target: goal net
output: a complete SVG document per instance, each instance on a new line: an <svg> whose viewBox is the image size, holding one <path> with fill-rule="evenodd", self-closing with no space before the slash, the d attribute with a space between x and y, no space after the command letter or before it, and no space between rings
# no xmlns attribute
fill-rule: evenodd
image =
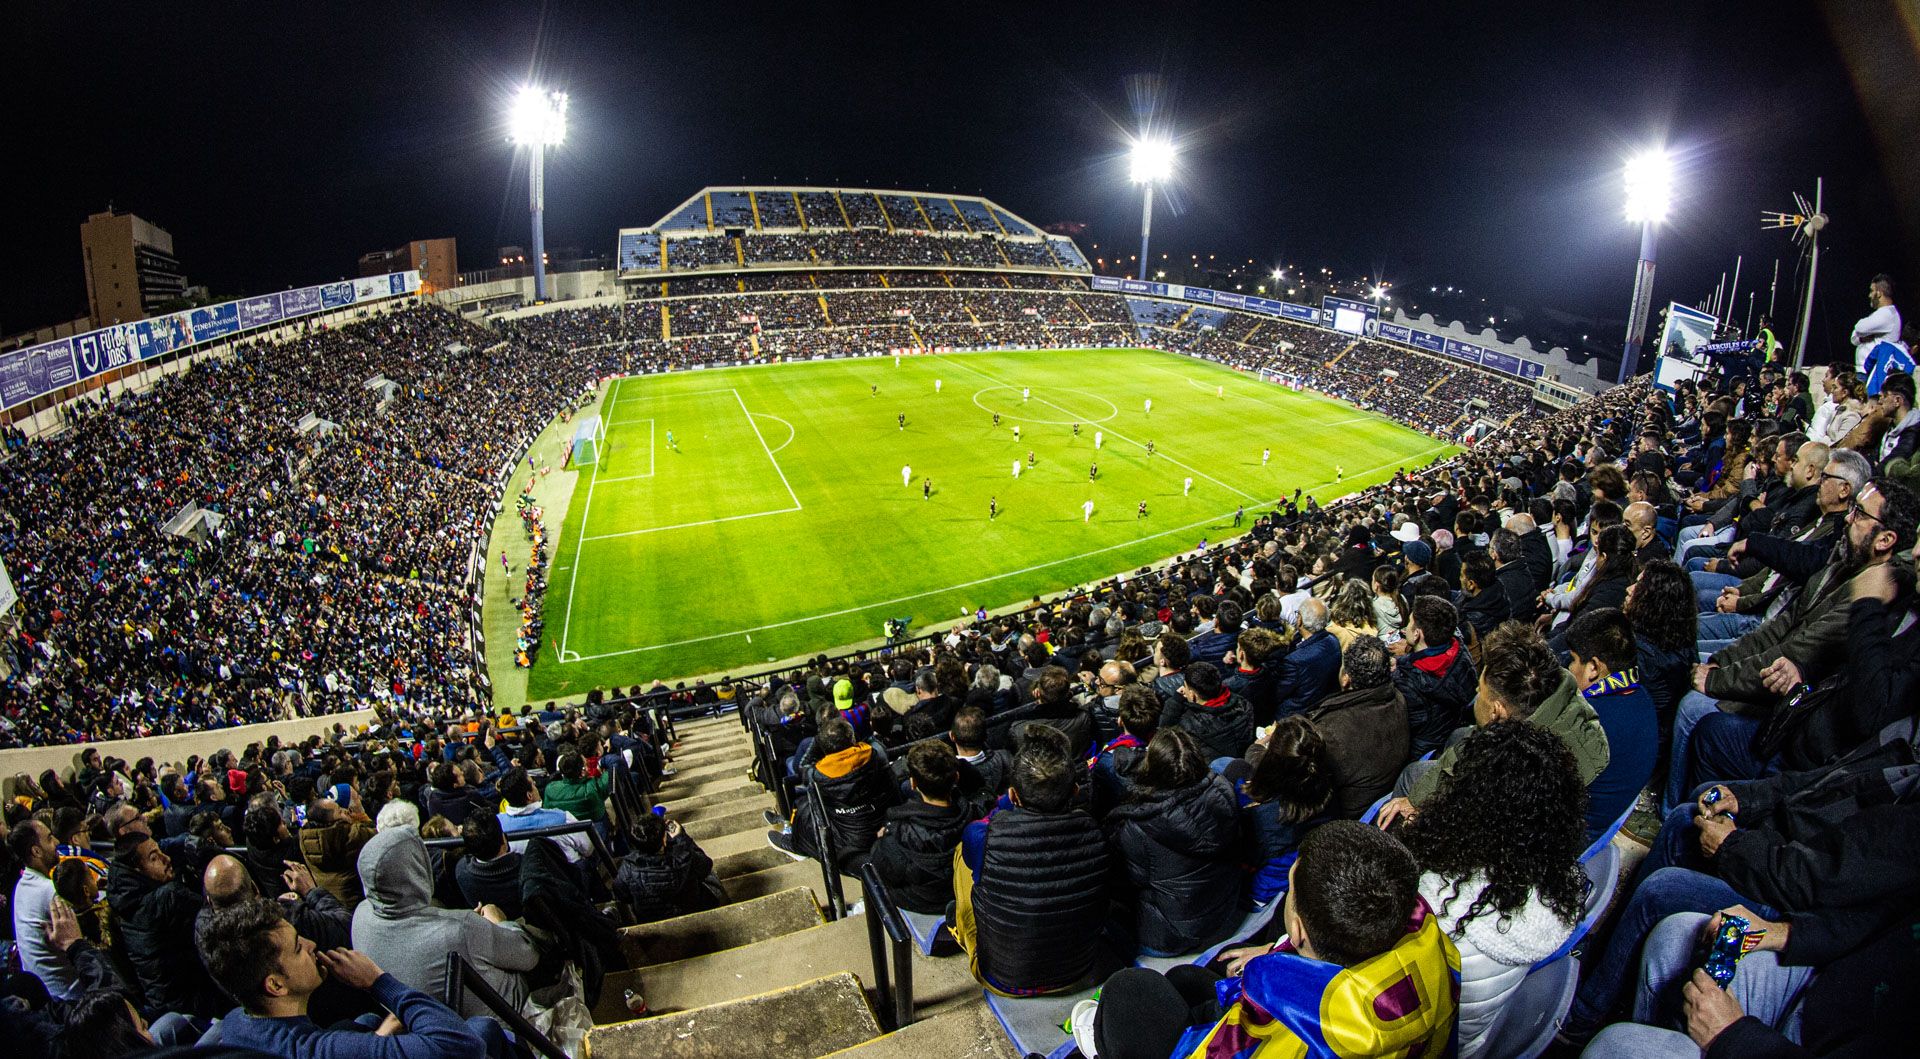
<svg viewBox="0 0 1920 1059"><path fill-rule="evenodd" d="M606 429L602 416L594 415L580 423L576 430L572 443L573 451L572 463L576 466L585 466L599 463L603 457L606 440Z"/></svg>

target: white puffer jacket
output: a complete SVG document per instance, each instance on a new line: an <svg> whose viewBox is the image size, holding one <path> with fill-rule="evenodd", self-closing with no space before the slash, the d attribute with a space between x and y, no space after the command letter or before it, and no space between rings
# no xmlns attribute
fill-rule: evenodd
<svg viewBox="0 0 1920 1059"><path fill-rule="evenodd" d="M1436 912L1442 931L1456 943L1461 960L1461 989L1458 1009L1459 1057L1468 1059L1480 1053L1501 1009L1533 963L1553 953L1570 936L1575 924L1559 917L1534 892L1517 912L1506 915L1484 911L1467 922L1464 932L1455 934L1460 921L1488 881L1484 875L1475 874L1457 888L1437 874L1425 873L1419 880L1419 893Z"/></svg>

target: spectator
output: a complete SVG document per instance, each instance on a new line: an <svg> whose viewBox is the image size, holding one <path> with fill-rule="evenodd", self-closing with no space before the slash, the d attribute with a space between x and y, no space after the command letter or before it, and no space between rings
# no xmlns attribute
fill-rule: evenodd
<svg viewBox="0 0 1920 1059"><path fill-rule="evenodd" d="M510 835L520 832L560 826L579 822L573 814L563 810L546 808L526 769L517 766L507 770L499 779L499 793L506 806L498 815L502 830ZM552 836L570 863L580 864L593 855L592 841L582 831ZM525 854L528 840L509 840L514 852Z"/></svg>
<svg viewBox="0 0 1920 1059"><path fill-rule="evenodd" d="M1376 1056L1447 1053L1452 1045L1458 992L1453 948L1418 892L1419 873L1406 849L1392 838L1358 823L1337 821L1313 830L1302 843L1284 908L1285 939L1277 945L1232 950L1227 973L1241 976L1237 997L1222 1010L1215 993L1216 974L1203 968L1180 968L1168 975L1132 967L1107 980L1098 1003L1082 1004L1072 1018L1084 1054L1091 1047L1100 1059L1163 1059L1166 1055L1307 1054L1329 1039L1356 1042L1346 1054ZM1378 1019L1373 1013L1388 1003L1398 1018Z"/></svg>
<svg viewBox="0 0 1920 1059"><path fill-rule="evenodd" d="M1586 609L1570 623L1566 640L1571 657L1569 669L1587 704L1596 712L1606 737L1607 765L1588 787L1587 828L1590 840L1601 836L1634 805L1652 776L1659 750L1658 720L1650 693L1643 686L1637 665L1638 651L1630 622L1621 611L1610 608Z"/></svg>
<svg viewBox="0 0 1920 1059"><path fill-rule="evenodd" d="M23 970L39 978L54 999L64 1000L76 997L78 982L71 965L48 941L50 907L57 897L52 875L59 861L55 839L45 824L35 819L28 819L15 826L7 836L9 855L21 870L11 896L13 933Z"/></svg>
<svg viewBox="0 0 1920 1059"><path fill-rule="evenodd" d="M1407 704L1394 682L1392 658L1378 637L1357 637L1345 651L1339 678L1341 689L1304 713L1323 738L1334 782L1332 811L1337 817L1356 818L1392 789L1396 776L1409 757L1409 728Z"/></svg>
<svg viewBox="0 0 1920 1059"><path fill-rule="evenodd" d="M1149 744L1146 758L1134 777L1134 791L1106 816L1104 827L1113 877L1117 929L1143 954L1163 957L1198 951L1224 939L1240 919L1240 847L1235 798L1226 780L1208 770L1208 753L1193 735L1178 727L1160 730Z"/></svg>
<svg viewBox="0 0 1920 1059"><path fill-rule="evenodd" d="M362 850L357 864L366 888L366 900L353 911L352 937L357 950L394 968L393 974L403 982L445 1003L449 995L446 973L448 953L460 953L511 1007L519 1008L529 995L524 973L533 969L540 954L519 925L510 923L499 906L483 905L476 911L439 909L431 906L432 877L424 844L419 834L398 829L377 835ZM468 1015L486 1014L485 1004L468 991L460 1008Z"/></svg>
<svg viewBox="0 0 1920 1059"><path fill-rule="evenodd" d="M523 908L520 881L522 855L510 848L498 815L482 812L472 814L462 826L460 834L464 854L455 865L455 877L465 905L474 906L492 904L500 907L508 919L521 919Z"/></svg>
<svg viewBox="0 0 1920 1059"><path fill-rule="evenodd" d="M197 888L175 878L172 862L150 835L128 834L115 843L115 867L108 891L118 935L138 978L145 1001L143 1011L154 1019L169 1011L195 1018L213 1018L223 1005L188 943L193 935L195 918L204 902Z"/></svg>
<svg viewBox="0 0 1920 1059"><path fill-rule="evenodd" d="M1144 760L1147 747L1159 729L1161 707L1153 692L1145 686L1133 685L1122 691L1119 697L1118 719L1121 732L1096 753L1091 769L1091 806L1094 817L1103 819L1111 808L1126 799L1133 790L1133 778Z"/></svg>
<svg viewBox="0 0 1920 1059"><path fill-rule="evenodd" d="M713 861L677 822L655 813L646 813L637 818L631 832L632 851L621 859L613 888L616 897L627 903L637 923L647 923L718 907L728 898L713 869Z"/></svg>
<svg viewBox="0 0 1920 1059"><path fill-rule="evenodd" d="M606 819L606 801L611 784L610 773L603 771L590 778L585 775L585 757L578 752L571 751L560 755L557 765L559 776L547 783L541 794L543 803L548 809L566 812L576 819L600 822Z"/></svg>
<svg viewBox="0 0 1920 1059"><path fill-rule="evenodd" d="M1340 648L1337 638L1327 630L1328 612L1325 602L1317 599L1310 599L1301 604L1298 616L1299 640L1281 663L1278 682L1275 692L1277 718L1302 712L1316 704L1337 686L1339 668Z"/></svg>
<svg viewBox="0 0 1920 1059"><path fill-rule="evenodd" d="M889 808L899 799L883 753L872 743L855 742L854 728L835 713L820 723L813 750L818 759L810 767L808 781L817 786L835 846L835 854L841 869L855 870L865 861ZM795 858L818 857L822 852L814 848L811 800L801 800L790 830L768 832L768 844Z"/></svg>
<svg viewBox="0 0 1920 1059"><path fill-rule="evenodd" d="M322 798L308 808L306 821L298 836L302 856L319 884L327 889L351 912L364 897L361 879L353 868L360 852L376 832L372 821L356 809L344 810L334 800Z"/></svg>
<svg viewBox="0 0 1920 1059"><path fill-rule="evenodd" d="M1493 558L1482 552L1474 552L1462 559L1460 576L1462 587L1455 601L1465 626L1473 633L1476 641L1489 636L1498 626L1511 618L1514 608L1496 574Z"/></svg>
<svg viewBox="0 0 1920 1059"><path fill-rule="evenodd" d="M1162 712L1159 728L1182 728L1189 732L1209 759L1238 756L1252 740L1254 727L1251 706L1225 685L1219 670L1212 663L1196 660L1188 665L1182 673L1183 682L1176 702Z"/></svg>
<svg viewBox="0 0 1920 1059"><path fill-rule="evenodd" d="M1069 992L1086 983L1096 970L1101 928L1106 912L1107 859L1101 830L1091 817L1072 806L1076 763L1038 743L1024 747L1014 758L1010 791L986 818L966 827L954 861L955 912L951 918L952 934L969 956L969 970L987 987L1007 996Z"/></svg>
<svg viewBox="0 0 1920 1059"><path fill-rule="evenodd" d="M1286 889L1288 875L1302 836L1333 817L1331 808L1335 781L1325 742L1311 721L1300 715L1279 719L1258 747L1240 794L1249 803L1241 809L1253 847L1254 874L1248 886L1252 903L1263 907Z"/></svg>
<svg viewBox="0 0 1920 1059"><path fill-rule="evenodd" d="M991 804L1006 789L1006 779L1011 763L1011 754L1004 750L988 748L986 744L987 712L978 706L966 706L956 711L948 734L953 746L958 772L957 794L973 806L984 807Z"/></svg>
<svg viewBox="0 0 1920 1059"><path fill-rule="evenodd" d="M1392 680L1404 699L1409 728L1409 756L1416 757L1439 750L1454 729L1467 722L1478 679L1474 663L1456 634L1458 626L1457 610L1444 598L1424 594L1414 600L1404 643L1406 651L1395 663Z"/></svg>
<svg viewBox="0 0 1920 1059"><path fill-rule="evenodd" d="M1459 1055L1470 1058L1485 1051L1486 1036L1530 966L1552 954L1569 937L1582 912L1585 879L1576 861L1586 843L1585 796L1571 750L1548 730L1524 721L1507 721L1479 728L1462 743L1456 767L1447 781L1400 835L1421 870L1419 890L1460 952Z"/></svg>
<svg viewBox="0 0 1920 1059"><path fill-rule="evenodd" d="M958 798L960 767L953 751L941 741L925 741L914 744L905 758L913 798L887 810L886 823L872 849L871 859L897 905L907 910L930 915L943 915L953 899L953 852L971 818Z"/></svg>
<svg viewBox="0 0 1920 1059"><path fill-rule="evenodd" d="M268 901L252 901L217 912L197 934L197 948L210 973L241 1006L221 1021L221 1044L290 1059L503 1059L510 1054L498 1025L483 1017L466 1020L422 991L408 987L363 954L347 948L318 952L312 942L298 935ZM313 993L329 979L370 993L396 1024L387 1035L320 1027L307 1016Z"/></svg>

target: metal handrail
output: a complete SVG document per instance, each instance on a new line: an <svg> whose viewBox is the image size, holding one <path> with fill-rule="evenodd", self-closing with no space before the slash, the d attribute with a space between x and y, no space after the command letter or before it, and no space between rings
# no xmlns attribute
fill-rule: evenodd
<svg viewBox="0 0 1920 1059"><path fill-rule="evenodd" d="M913 950L912 935L876 866L869 862L860 869L874 978L881 1003L892 1023L889 1029L898 1030L915 1022L912 960ZM890 955L882 952L890 944ZM890 979L888 965L890 961L892 970Z"/></svg>
<svg viewBox="0 0 1920 1059"><path fill-rule="evenodd" d="M832 830L826 818L826 803L819 790L817 782L810 773L807 779L807 795L810 805L809 822L813 830L816 856L822 868L823 882L828 898L828 919L838 920L846 915L847 907L840 875Z"/></svg>
<svg viewBox="0 0 1920 1059"><path fill-rule="evenodd" d="M449 952L446 962L446 988L448 1005L457 1013L462 1009L464 992L470 989L481 1002L523 1042L531 1046L547 1059L572 1059L567 1053L528 1020L499 994L459 952Z"/></svg>

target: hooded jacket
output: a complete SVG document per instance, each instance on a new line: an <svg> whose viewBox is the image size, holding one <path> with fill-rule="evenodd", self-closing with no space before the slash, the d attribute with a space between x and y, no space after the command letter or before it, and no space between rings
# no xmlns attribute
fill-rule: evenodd
<svg viewBox="0 0 1920 1059"><path fill-rule="evenodd" d="M1477 692L1477 670L1464 645L1455 637L1445 645L1427 648L1401 658L1394 668L1394 683L1404 699L1410 736L1410 756L1417 757L1440 748L1454 729L1471 721L1471 704Z"/></svg>
<svg viewBox="0 0 1920 1059"><path fill-rule="evenodd" d="M1391 681L1372 688L1344 690L1325 699L1307 714L1324 738L1335 781L1333 801L1329 808L1340 818L1357 819L1378 799L1389 792L1409 756L1407 703Z"/></svg>
<svg viewBox="0 0 1920 1059"><path fill-rule="evenodd" d="M1532 964L1552 954L1570 936L1575 924L1559 917L1534 893L1512 914L1485 909L1461 926L1460 921L1490 880L1478 874L1456 882L1425 872L1419 880L1419 894L1435 911L1442 931L1451 939L1459 954L1458 1055L1463 1059L1480 1054L1509 997L1518 988Z"/></svg>
<svg viewBox="0 0 1920 1059"><path fill-rule="evenodd" d="M1590 784L1605 768L1609 759L1608 743L1598 715L1580 694L1572 674L1563 670L1559 684L1527 719L1561 737L1574 754L1583 784ZM1438 791L1444 779L1450 778L1464 740L1448 747L1440 754L1435 767L1428 770L1414 782L1409 792L1409 799L1416 806L1423 804Z"/></svg>
<svg viewBox="0 0 1920 1059"><path fill-rule="evenodd" d="M526 1000L529 991L521 973L533 969L539 958L533 943L518 925L495 925L474 911L441 909L431 906L432 877L425 846L418 833L400 828L378 834L366 844L358 856L358 871L367 896L353 912L352 930L353 946L408 986L447 1003L446 961L449 953L460 953L504 999L517 1008ZM486 1015L490 1010L470 991L466 991L460 1008L463 1016Z"/></svg>
<svg viewBox="0 0 1920 1059"><path fill-rule="evenodd" d="M142 1009L152 1018L168 1010L191 1016L216 1017L229 1006L200 961L194 942L196 916L204 903L198 891L180 881L154 882L126 861L117 859L108 883L108 901L114 915L117 936L133 966L146 1002Z"/></svg>
<svg viewBox="0 0 1920 1059"><path fill-rule="evenodd" d="M1182 727L1199 742L1209 759L1240 756L1252 741L1254 732L1254 719L1252 710L1246 699L1224 687L1214 699L1199 703L1192 702L1182 695L1164 708L1160 720L1161 728Z"/></svg>
<svg viewBox="0 0 1920 1059"><path fill-rule="evenodd" d="M959 802L945 806L932 805L916 798L888 810L885 834L874 843L870 860L886 883L895 903L906 910L931 915L943 914L953 898L953 852L970 818Z"/></svg>
<svg viewBox="0 0 1920 1059"><path fill-rule="evenodd" d="M659 853L629 852L620 862L614 884L614 893L630 905L637 923L647 923L718 907L724 897L716 885L707 885L713 869L713 861L685 831L667 839Z"/></svg>
<svg viewBox="0 0 1920 1059"><path fill-rule="evenodd" d="M1225 779L1211 773L1192 785L1166 790L1137 790L1133 799L1116 806L1104 821L1118 915L1143 952L1153 955L1175 955L1200 950L1225 937L1239 921L1242 873L1239 867L1241 846L1235 794Z"/></svg>
<svg viewBox="0 0 1920 1059"><path fill-rule="evenodd" d="M870 744L860 743L822 758L811 767L812 780L817 784L834 841L835 854L842 868L854 868L873 846L877 831L884 821L886 810L898 800L898 791L886 766ZM797 817L792 830L797 848L811 856L819 852L811 849L812 827ZM809 811L810 802L803 802L802 814Z"/></svg>

